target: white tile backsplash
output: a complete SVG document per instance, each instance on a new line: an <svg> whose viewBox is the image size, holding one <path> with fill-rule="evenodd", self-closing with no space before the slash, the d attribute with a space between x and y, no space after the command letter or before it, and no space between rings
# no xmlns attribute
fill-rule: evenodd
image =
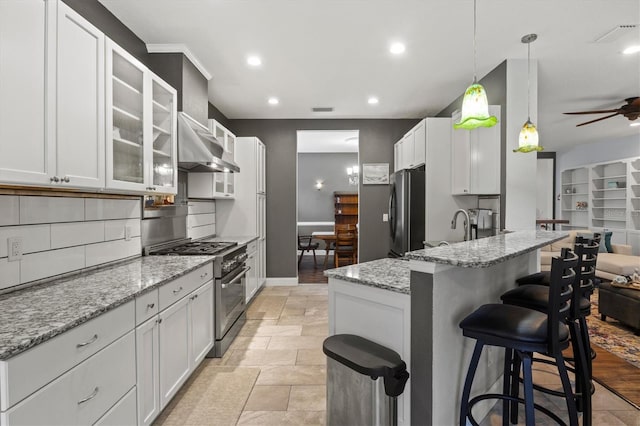
<svg viewBox="0 0 640 426"><path fill-rule="evenodd" d="M141 224L139 219L131 219L127 220L113 220L105 222L105 241L120 239L125 239L125 228L128 226L131 230L130 237L139 237L141 234Z"/></svg>
<svg viewBox="0 0 640 426"><path fill-rule="evenodd" d="M190 200L188 203L188 215L196 214L211 213L215 213L215 201L211 200L212 201L198 201Z"/></svg>
<svg viewBox="0 0 640 426"><path fill-rule="evenodd" d="M20 284L20 262L18 261L8 262L7 258L3 258L5 259L0 259L0 290Z"/></svg>
<svg viewBox="0 0 640 426"><path fill-rule="evenodd" d="M209 236L214 235L216 231L215 228L215 224L211 224L197 227L190 228L186 231L188 231L188 237L193 239L197 239Z"/></svg>
<svg viewBox="0 0 640 426"><path fill-rule="evenodd" d="M81 269L85 267L85 250L84 246L80 246L63 249L36 253L24 255L20 261L15 263L20 263L20 281L24 283L61 274L64 273Z"/></svg>
<svg viewBox="0 0 640 426"><path fill-rule="evenodd" d="M141 254L141 239L139 236L128 241L124 240L118 240L92 244L85 246L86 252L86 266L88 267L124 258Z"/></svg>
<svg viewBox="0 0 640 426"><path fill-rule="evenodd" d="M20 196L0 195L0 290L105 263L127 258L141 254L141 199L107 199L68 197L56 197L24 195ZM19 260L8 262L8 252L7 241L9 237L21 237L23 241L23 257ZM125 240L125 231L128 227L130 240Z"/></svg>
<svg viewBox="0 0 640 426"><path fill-rule="evenodd" d="M29 253L50 250L51 248L50 233L50 226L48 223L43 225L10 226L4 227L0 227L0 258L8 256L8 250L7 239L11 237L21 237L23 241L23 253Z"/></svg>
<svg viewBox="0 0 640 426"><path fill-rule="evenodd" d="M140 218L141 214L141 203L139 199L133 200L103 199L88 198L84 200L85 202L85 220L127 219L132 218Z"/></svg>
<svg viewBox="0 0 640 426"><path fill-rule="evenodd" d="M212 214L199 214L189 215L187 224L189 228L207 225L215 224L215 214L211 213Z"/></svg>
<svg viewBox="0 0 640 426"><path fill-rule="evenodd" d="M19 197L10 195L0 195L0 226L13 225L19 224Z"/></svg>
<svg viewBox="0 0 640 426"><path fill-rule="evenodd" d="M101 221L94 221L92 222L80 222L56 224L51 224L51 245L54 249L88 244L105 241L105 222Z"/></svg>
<svg viewBox="0 0 640 426"><path fill-rule="evenodd" d="M32 224L47 223L70 222L83 221L85 213L84 210L84 199L80 198L51 197L31 196L20 196L20 224Z"/></svg>

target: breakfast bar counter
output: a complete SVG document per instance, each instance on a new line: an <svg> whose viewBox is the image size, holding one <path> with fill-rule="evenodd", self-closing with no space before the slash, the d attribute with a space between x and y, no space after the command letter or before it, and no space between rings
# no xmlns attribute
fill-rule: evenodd
<svg viewBox="0 0 640 426"><path fill-rule="evenodd" d="M407 260L386 259L330 270L325 273L329 278L329 335L347 333L359 335L395 350L407 364L411 376L404 393L398 400L398 425L440 425L457 424L459 401L465 375L473 347L473 342L464 338L458 324L463 318L482 304L499 302L499 296L514 286L515 279L538 270L538 258L537 249L567 236L566 232L542 231L518 231L492 237L411 252L406 255ZM502 365L501 354L497 349L489 348L485 352L475 379L472 394L498 390L501 385ZM482 418L492 405L491 400L476 406L477 418ZM371 271L378 271L379 277L374 280L369 277ZM405 286L407 277L409 281L408 292Z"/></svg>

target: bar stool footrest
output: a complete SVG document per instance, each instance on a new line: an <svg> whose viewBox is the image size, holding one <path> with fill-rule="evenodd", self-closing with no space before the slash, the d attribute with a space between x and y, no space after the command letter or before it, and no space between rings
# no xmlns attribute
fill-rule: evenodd
<svg viewBox="0 0 640 426"><path fill-rule="evenodd" d="M469 406L467 416L473 426L479 426L479 423L474 418L471 412L473 405L483 400L492 399L507 400L505 401L515 402L524 405L526 401L522 398L518 398L508 395L493 393L474 396L469 402ZM551 418L558 424L562 426L569 426L560 417L548 409L536 403L533 403L534 409L539 411Z"/></svg>

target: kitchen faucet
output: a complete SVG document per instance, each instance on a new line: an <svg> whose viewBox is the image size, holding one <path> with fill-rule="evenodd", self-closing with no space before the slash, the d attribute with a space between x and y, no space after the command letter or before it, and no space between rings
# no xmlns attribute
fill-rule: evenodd
<svg viewBox="0 0 640 426"><path fill-rule="evenodd" d="M471 239L471 235L470 218L468 212L467 212L463 209L458 209L454 214L451 223L451 229L456 229L457 217L460 213L464 214L465 218L464 223L464 234L465 232L464 239L466 241L470 241Z"/></svg>

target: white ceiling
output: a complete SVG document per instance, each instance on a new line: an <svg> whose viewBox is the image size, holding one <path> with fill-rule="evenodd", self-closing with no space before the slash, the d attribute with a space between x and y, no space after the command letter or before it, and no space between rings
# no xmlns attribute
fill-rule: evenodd
<svg viewBox="0 0 640 426"><path fill-rule="evenodd" d="M469 0L242 0L99 0L147 44L177 43L186 45L213 76L209 83L209 100L229 118L419 118L436 114L458 97L471 82L473 71L473 2ZM640 0L479 0L477 22L478 75L483 76L507 58L526 58L526 47L519 41L524 34L537 33L539 38L532 46L532 58L539 61L539 105L538 126L542 143L549 150L557 150L577 144L637 135L640 142L640 127L630 128L628 120L618 117L579 128L575 124L600 116L565 117L562 112L619 107L627 96L640 96L640 54L622 56L621 51L630 44L640 44L640 26L613 42L593 43L596 39L617 25L640 24ZM392 41L403 41L408 48L402 56L392 56L388 49ZM245 60L250 53L262 57L262 66L249 68ZM311 107L334 107L333 113L313 113ZM277 96L281 102L274 107L266 102L270 96ZM368 105L368 96L378 96L379 105Z"/></svg>
<svg viewBox="0 0 640 426"><path fill-rule="evenodd" d="M310 131L297 131L297 153L343 153L347 152L358 153L359 149L359 131L319 131L314 130Z"/></svg>

